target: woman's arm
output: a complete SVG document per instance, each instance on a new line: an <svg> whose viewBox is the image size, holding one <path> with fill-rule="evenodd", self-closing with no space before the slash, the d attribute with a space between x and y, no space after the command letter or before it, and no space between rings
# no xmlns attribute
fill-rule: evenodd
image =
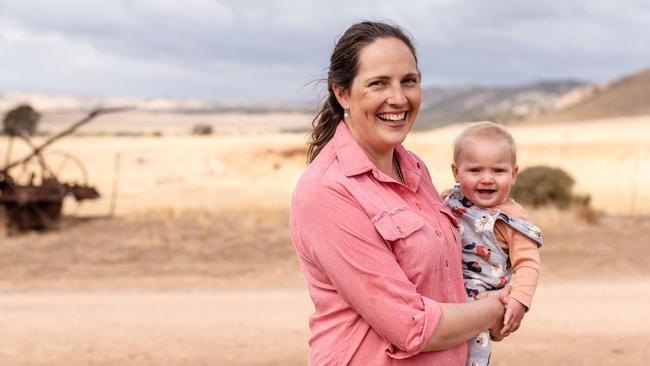
<svg viewBox="0 0 650 366"><path fill-rule="evenodd" d="M505 308L509 291L509 287L495 292L493 296L488 296L484 299L466 303L455 304L455 303L442 303L442 316L433 334L427 341L422 351L436 351L443 350L458 345L467 341L481 332L493 328L500 328L502 325Z"/></svg>
<svg viewBox="0 0 650 366"><path fill-rule="evenodd" d="M314 286L331 291L333 296L338 295L355 311L383 338L395 348L392 353L402 352L411 356L419 353L425 342L433 332L441 314L440 304L419 294L415 285L409 280L387 244L377 231L371 220L359 204L344 188L334 183L319 183L300 188L299 194L295 195L292 210L291 234L293 241L309 272L308 278L313 279Z"/></svg>
<svg viewBox="0 0 650 366"><path fill-rule="evenodd" d="M301 189L294 199L291 228L292 239L300 255L313 273L314 286L335 291L343 299L381 336L396 348L388 353L394 358L404 358L420 353L429 339L431 350L448 348L462 343L484 330L495 326L504 311L504 307L495 296L473 304L462 303L456 304L441 303L421 295L414 284L409 280L392 252L367 215L345 188L329 182L325 184L320 182Z"/></svg>

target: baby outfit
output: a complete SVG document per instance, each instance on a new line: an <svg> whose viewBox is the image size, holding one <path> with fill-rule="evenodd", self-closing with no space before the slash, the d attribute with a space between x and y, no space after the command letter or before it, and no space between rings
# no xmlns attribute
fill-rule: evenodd
<svg viewBox="0 0 650 366"><path fill-rule="evenodd" d="M447 198L447 204L461 224L460 228L462 245L463 275L468 301L474 301L474 296L483 291L499 289L510 283L513 273L515 278L513 282L510 296L529 308L536 287L539 268L539 254L537 249L542 246L542 234L540 229L529 222L529 217L523 208L512 199L507 200L493 209L483 209L473 204L462 193L457 185ZM490 354L489 331L484 331L470 341L470 351L467 366L484 366L489 364Z"/></svg>

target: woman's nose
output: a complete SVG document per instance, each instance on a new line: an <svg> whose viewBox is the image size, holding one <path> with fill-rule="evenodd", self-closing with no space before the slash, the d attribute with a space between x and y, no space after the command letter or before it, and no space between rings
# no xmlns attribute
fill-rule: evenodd
<svg viewBox="0 0 650 366"><path fill-rule="evenodd" d="M387 99L387 102L392 105L402 105L406 103L407 99L402 89L401 85L397 86L395 86L390 88L390 94Z"/></svg>

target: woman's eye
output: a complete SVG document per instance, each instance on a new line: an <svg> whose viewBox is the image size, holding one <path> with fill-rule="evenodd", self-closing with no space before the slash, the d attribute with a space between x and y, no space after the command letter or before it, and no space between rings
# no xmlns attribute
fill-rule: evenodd
<svg viewBox="0 0 650 366"><path fill-rule="evenodd" d="M373 81L368 85L371 86L382 86L384 84L383 81L379 80L375 80L377 81Z"/></svg>
<svg viewBox="0 0 650 366"><path fill-rule="evenodd" d="M403 83L411 85L414 85L418 83L418 80L415 78L408 78L403 81Z"/></svg>

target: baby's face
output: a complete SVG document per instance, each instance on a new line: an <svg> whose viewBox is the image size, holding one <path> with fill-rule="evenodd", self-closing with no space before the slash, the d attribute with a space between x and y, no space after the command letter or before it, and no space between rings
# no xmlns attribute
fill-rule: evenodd
<svg viewBox="0 0 650 366"><path fill-rule="evenodd" d="M473 203L482 208L492 208L503 202L508 196L510 189L516 178L518 167L514 165L509 144L504 139L481 137L475 137L467 140L463 146L456 162L452 163L452 169L456 182L460 184L461 192Z"/></svg>

